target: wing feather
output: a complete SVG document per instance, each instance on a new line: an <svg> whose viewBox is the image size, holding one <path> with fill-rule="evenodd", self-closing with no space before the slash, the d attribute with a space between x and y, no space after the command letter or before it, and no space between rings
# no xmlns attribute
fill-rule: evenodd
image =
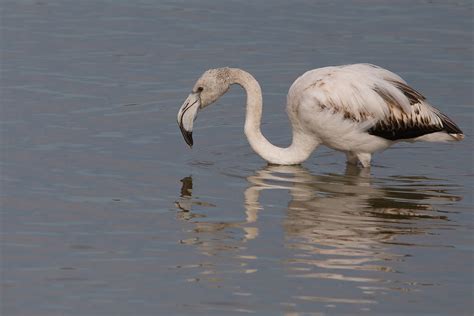
<svg viewBox="0 0 474 316"><path fill-rule="evenodd" d="M335 115L339 115L345 120L350 120L362 127L370 134L390 140L410 139L432 133L443 132L450 134L462 134L460 128L450 119L428 103L422 94L409 86L401 77L387 70L374 65L366 64L356 64L336 67L327 67L308 72L296 80L289 91L288 100L302 104L302 98L311 98L317 106L319 111L330 111ZM289 101L288 106L292 106Z"/></svg>

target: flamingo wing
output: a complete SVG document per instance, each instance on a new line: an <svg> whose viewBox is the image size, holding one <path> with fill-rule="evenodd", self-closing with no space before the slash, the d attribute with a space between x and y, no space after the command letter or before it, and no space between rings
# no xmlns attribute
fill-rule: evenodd
<svg viewBox="0 0 474 316"><path fill-rule="evenodd" d="M324 112L328 111L334 115L355 123L369 134L393 141L407 139L412 139L433 133L442 132L451 136L456 140L462 139L462 131L452 120L428 103L423 95L408 85L401 77L387 70L374 65L366 64L356 64L336 67L327 67L308 72L296 80L291 88L288 96L289 100L301 101L301 98L311 98L318 111Z"/></svg>

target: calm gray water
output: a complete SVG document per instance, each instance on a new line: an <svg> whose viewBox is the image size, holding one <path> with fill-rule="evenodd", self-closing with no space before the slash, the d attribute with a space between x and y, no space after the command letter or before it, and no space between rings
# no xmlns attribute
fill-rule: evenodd
<svg viewBox="0 0 474 316"><path fill-rule="evenodd" d="M181 1L59 1L25 0L1 2L1 37L1 315L19 315L329 315L350 314L469 315L473 313L473 94L473 14L471 1L327 1ZM457 122L466 134L465 142L454 144L400 144L376 156L370 172L346 168L344 155L320 147L302 167L269 166L252 152L243 134L245 94L237 87L197 118L194 149L187 149L176 123L176 113L197 78L206 69L226 65L244 68L256 76L264 90L263 132L277 145L288 145L291 135L284 105L289 86L304 70L353 62L371 62L397 72Z"/></svg>

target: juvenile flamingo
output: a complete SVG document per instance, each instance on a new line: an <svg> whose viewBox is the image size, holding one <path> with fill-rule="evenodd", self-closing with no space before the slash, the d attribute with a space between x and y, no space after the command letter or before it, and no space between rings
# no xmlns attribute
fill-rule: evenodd
<svg viewBox="0 0 474 316"><path fill-rule="evenodd" d="M464 138L463 132L452 120L428 103L423 95L409 86L401 77L383 68L369 64L354 64L320 68L306 72L295 81L290 88L287 97L287 112L292 125L293 137L291 145L286 148L280 148L270 143L263 135L260 128L262 112L262 92L259 84L251 74L238 68L220 68L208 70L199 78L190 94L178 112L177 120L185 141L189 146L193 146L192 129L198 111L213 103L230 89L230 85L237 84L243 87L247 94L245 127L244 131L253 150L269 163L283 165L299 164L306 160L318 145L325 145L333 149L346 153L348 163L355 164L359 163L364 167L370 167L372 153L383 150L400 141L427 141L432 142L459 141Z"/></svg>

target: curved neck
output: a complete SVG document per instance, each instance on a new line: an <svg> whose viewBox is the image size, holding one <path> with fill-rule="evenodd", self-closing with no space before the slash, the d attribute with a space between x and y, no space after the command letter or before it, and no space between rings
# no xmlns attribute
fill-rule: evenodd
<svg viewBox="0 0 474 316"><path fill-rule="evenodd" d="M270 143L263 135L260 128L262 113L262 94L260 86L254 77L250 74L240 69L230 68L230 84L238 84L244 88L247 94L245 129L245 134L253 150L269 163L275 164L286 165L299 164L307 159L317 146L318 142L312 137L293 125L293 139L291 145L286 148L277 147Z"/></svg>

